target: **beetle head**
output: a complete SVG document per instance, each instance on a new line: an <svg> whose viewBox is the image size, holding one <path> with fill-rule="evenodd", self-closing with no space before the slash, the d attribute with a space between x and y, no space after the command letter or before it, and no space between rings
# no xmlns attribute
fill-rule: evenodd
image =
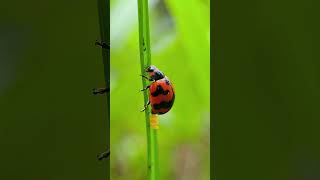
<svg viewBox="0 0 320 180"><path fill-rule="evenodd" d="M148 69L147 67L145 71L147 72L152 79L157 80L164 78L164 74L156 67L153 65L149 66Z"/></svg>

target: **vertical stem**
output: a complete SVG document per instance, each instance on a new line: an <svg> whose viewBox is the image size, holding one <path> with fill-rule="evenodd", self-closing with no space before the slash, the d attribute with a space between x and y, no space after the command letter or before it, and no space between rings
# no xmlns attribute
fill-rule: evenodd
<svg viewBox="0 0 320 180"><path fill-rule="evenodd" d="M110 5L109 0L97 0L99 18L101 42L103 42L109 45L110 45ZM106 88L110 89L110 53L108 49L104 48L102 48L102 53L104 68L105 82ZM110 91L107 91L107 143L107 152L110 148ZM107 169L108 179L110 179L109 175L110 173L110 160L108 157L107 162Z"/></svg>
<svg viewBox="0 0 320 180"><path fill-rule="evenodd" d="M144 74L147 67L151 65L151 53L150 42L149 23L148 0L138 0L138 7L139 29L139 36L140 54L141 74ZM146 121L147 141L147 146L148 176L150 180L158 180L159 178L158 154L157 131L150 128L150 108L148 107L145 112ZM146 104L148 101L148 92L144 90L144 103ZM142 83L143 87L147 87L147 81L142 77Z"/></svg>

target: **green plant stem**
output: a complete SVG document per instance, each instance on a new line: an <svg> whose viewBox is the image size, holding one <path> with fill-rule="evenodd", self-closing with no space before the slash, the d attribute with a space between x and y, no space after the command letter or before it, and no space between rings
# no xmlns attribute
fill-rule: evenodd
<svg viewBox="0 0 320 180"><path fill-rule="evenodd" d="M110 5L109 0L97 0L99 19L101 42L103 42L109 45L110 45ZM102 48L102 56L104 68L105 82L105 84L106 88L110 89L110 53L108 49ZM110 91L107 91L106 95L107 97L107 152L110 148ZM110 160L108 157L107 162L107 170L108 176L109 178L110 170Z"/></svg>
<svg viewBox="0 0 320 180"><path fill-rule="evenodd" d="M139 36L140 54L141 74L144 74L147 67L151 65L151 55L149 25L148 1L149 0L138 0L138 7L139 29ZM157 131L157 130L150 128L150 108L148 107L145 112L146 121L147 141L147 146L148 176L150 180L158 180L159 178L158 154ZM144 90L144 103L146 104L148 101L148 92ZM142 83L143 87L147 87L147 82L145 78L142 78Z"/></svg>

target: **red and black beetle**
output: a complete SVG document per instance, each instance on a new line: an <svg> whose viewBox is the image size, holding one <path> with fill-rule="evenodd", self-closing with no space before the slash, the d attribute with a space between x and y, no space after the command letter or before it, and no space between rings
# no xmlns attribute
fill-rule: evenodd
<svg viewBox="0 0 320 180"><path fill-rule="evenodd" d="M152 65L145 69L145 71L149 74L149 78L143 75L140 75L152 82L150 85L141 90L142 91L149 89L149 101L141 111L145 110L150 103L151 105L151 113L154 114L159 114L159 115L167 113L172 107L175 99L175 94L173 86L168 78L159 69Z"/></svg>

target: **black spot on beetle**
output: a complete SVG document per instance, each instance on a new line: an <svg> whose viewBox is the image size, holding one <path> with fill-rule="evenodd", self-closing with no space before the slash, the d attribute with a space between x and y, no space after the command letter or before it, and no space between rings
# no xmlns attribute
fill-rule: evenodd
<svg viewBox="0 0 320 180"><path fill-rule="evenodd" d="M159 104L152 104L152 109L151 113L153 114L157 114L161 115L166 113L170 110L174 103L175 99L175 95L173 92L173 96L171 100L172 101L166 102L168 101L163 101ZM166 111L164 112L157 112L155 111L159 110L162 109Z"/></svg>
<svg viewBox="0 0 320 180"><path fill-rule="evenodd" d="M172 100L167 102L168 101L163 101L158 104L153 104L153 108L156 110L163 109L161 108L167 109L172 107L174 100L174 96Z"/></svg>
<svg viewBox="0 0 320 180"><path fill-rule="evenodd" d="M161 94L166 95L169 93L169 90L164 90L161 85L158 85L156 91L155 91L150 94L154 97L155 97Z"/></svg>

